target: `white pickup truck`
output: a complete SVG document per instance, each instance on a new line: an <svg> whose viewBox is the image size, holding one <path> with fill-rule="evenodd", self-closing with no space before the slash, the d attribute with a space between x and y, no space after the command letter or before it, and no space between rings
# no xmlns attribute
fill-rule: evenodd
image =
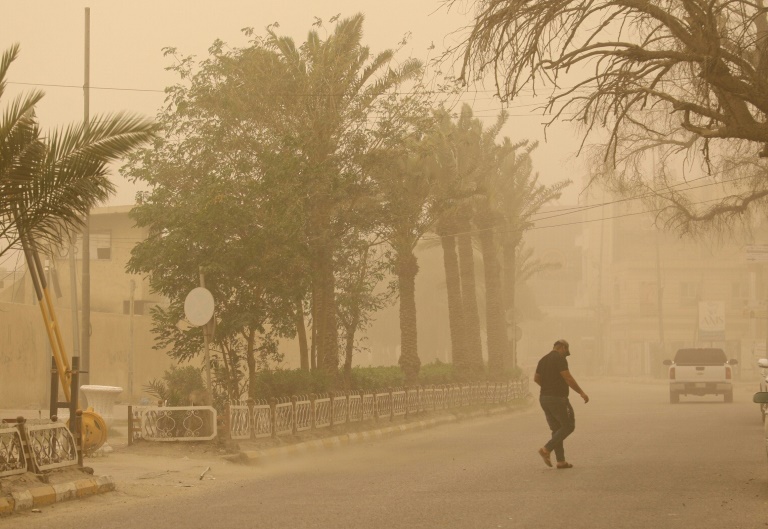
<svg viewBox="0 0 768 529"><path fill-rule="evenodd" d="M665 360L664 364L669 366L669 381L670 403L679 403L681 395L724 395L724 402L733 402L732 366L738 363L735 359L728 360L724 351L718 348L685 348L677 351L673 360Z"/></svg>

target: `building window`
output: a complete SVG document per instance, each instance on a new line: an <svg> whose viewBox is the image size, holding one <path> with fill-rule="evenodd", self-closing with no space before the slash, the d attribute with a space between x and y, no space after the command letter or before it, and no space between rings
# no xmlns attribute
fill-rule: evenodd
<svg viewBox="0 0 768 529"><path fill-rule="evenodd" d="M150 313L150 309L152 302L145 300L140 300L136 299L138 300L134 300L134 315L147 315ZM130 300L123 300L123 314L130 314Z"/></svg>
<svg viewBox="0 0 768 529"><path fill-rule="evenodd" d="M100 232L96 231L89 234L89 242L90 260L111 260L111 233L107 231ZM76 245L76 254L78 258L82 258L82 235L78 235Z"/></svg>
<svg viewBox="0 0 768 529"><path fill-rule="evenodd" d="M742 282L732 282L731 286L731 290L732 298L736 300L748 299L748 293L746 284Z"/></svg>
<svg viewBox="0 0 768 529"><path fill-rule="evenodd" d="M641 282L640 285L639 300L640 304L653 304L657 302L657 295L658 297L656 282Z"/></svg>
<svg viewBox="0 0 768 529"><path fill-rule="evenodd" d="M697 301L698 297L698 283L694 282L681 282L680 294L680 298L681 304L689 304Z"/></svg>

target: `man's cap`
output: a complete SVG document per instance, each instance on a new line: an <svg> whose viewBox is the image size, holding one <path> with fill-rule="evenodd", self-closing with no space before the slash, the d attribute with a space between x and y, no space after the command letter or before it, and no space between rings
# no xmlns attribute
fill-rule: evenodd
<svg viewBox="0 0 768 529"><path fill-rule="evenodd" d="M565 346L569 349L568 350L565 355L565 356L569 356L570 354L568 341L564 339L559 339L554 343L554 347L561 346Z"/></svg>

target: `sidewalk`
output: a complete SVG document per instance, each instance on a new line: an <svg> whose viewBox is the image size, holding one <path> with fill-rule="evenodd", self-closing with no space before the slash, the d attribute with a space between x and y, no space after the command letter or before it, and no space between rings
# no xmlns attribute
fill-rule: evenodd
<svg viewBox="0 0 768 529"><path fill-rule="evenodd" d="M335 428L304 432L299 435L229 442L157 442L141 441L127 446L127 406L123 406L126 420L120 421L116 412L107 443L112 450L104 455L84 458L84 469L73 468L49 472L43 479L32 473L0 478L0 515L26 510L37 510L52 504L117 490L128 497L148 497L160 494L175 494L189 488L203 489L216 486L216 481L246 479L253 474L252 464L257 464L262 468L270 463L287 461L316 451L342 448L349 445L416 431L458 421L528 409L531 401L512 406L499 405L489 408L476 407L445 412L420 413L409 418L353 423ZM38 419L38 410L0 410L0 418L23 416L30 419ZM42 411L41 418L47 418L47 411Z"/></svg>

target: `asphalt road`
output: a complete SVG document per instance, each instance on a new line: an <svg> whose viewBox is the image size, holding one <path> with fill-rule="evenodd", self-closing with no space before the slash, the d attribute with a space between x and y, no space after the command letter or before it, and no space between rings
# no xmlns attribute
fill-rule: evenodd
<svg viewBox="0 0 768 529"><path fill-rule="evenodd" d="M25 513L0 520L0 527L19 529L53 527L58 529L159 527L167 528L356 528L546 528L593 529L636 528L768 528L768 462L757 405L751 403L751 387L739 387L732 405L713 398L684 398L680 405L670 405L665 384L609 381L579 380L592 399L586 406L578 396L572 397L577 419L577 430L566 442L566 456L575 468L562 471L546 467L535 451L547 440L547 426L538 404L526 411L470 420L397 437L304 456L291 462L252 468L202 491L189 489L170 496L139 498L125 496L117 492L47 508L41 514Z"/></svg>

